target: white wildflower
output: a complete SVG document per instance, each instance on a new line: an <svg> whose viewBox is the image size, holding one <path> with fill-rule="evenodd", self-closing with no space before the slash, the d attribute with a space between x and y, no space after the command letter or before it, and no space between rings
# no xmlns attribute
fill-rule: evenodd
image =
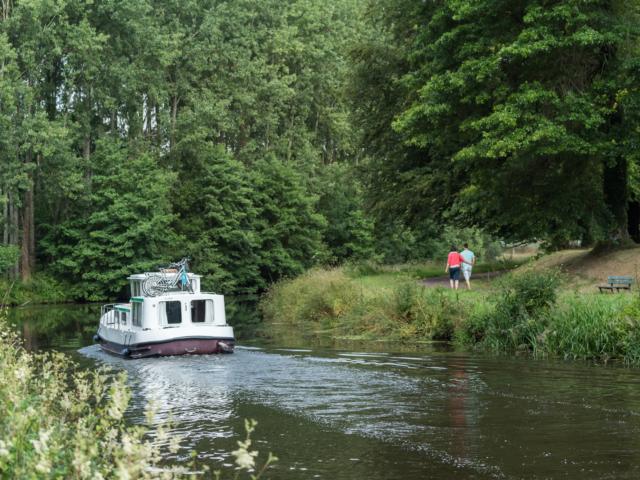
<svg viewBox="0 0 640 480"><path fill-rule="evenodd" d="M134 446L129 435L124 435L122 438L122 443L121 441L123 451L126 455L130 455L133 454L134 448Z"/></svg>
<svg viewBox="0 0 640 480"><path fill-rule="evenodd" d="M111 403L108 410L109 415L115 420L120 420L122 417L127 407L129 399L129 395L124 387L120 387L118 388L114 388L112 391Z"/></svg>
<svg viewBox="0 0 640 480"><path fill-rule="evenodd" d="M15 375L17 380L22 381L26 379L28 375L28 369L26 366L22 366L16 370Z"/></svg>
<svg viewBox="0 0 640 480"><path fill-rule="evenodd" d="M180 443L181 439L178 435L174 435L170 437L169 446L169 451L174 454L178 452L180 448Z"/></svg>
<svg viewBox="0 0 640 480"><path fill-rule="evenodd" d="M244 442L238 441L239 449L230 453L236 457L235 462L237 466L241 469L250 470L255 467L255 458L258 454L258 451L249 451L251 443L249 439Z"/></svg>
<svg viewBox="0 0 640 480"><path fill-rule="evenodd" d="M48 443L51 432L49 431L41 430L38 440L32 440L31 442L39 456L38 462L35 468L37 472L45 474L49 473L51 469L51 462L47 455L49 448Z"/></svg>
<svg viewBox="0 0 640 480"><path fill-rule="evenodd" d="M0 440L0 457L4 457L9 455L9 451L8 449L9 445L7 445L4 441Z"/></svg>

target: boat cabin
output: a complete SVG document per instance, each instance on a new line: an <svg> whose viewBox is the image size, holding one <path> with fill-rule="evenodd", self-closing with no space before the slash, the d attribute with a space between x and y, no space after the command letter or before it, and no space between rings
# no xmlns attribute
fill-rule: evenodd
<svg viewBox="0 0 640 480"><path fill-rule="evenodd" d="M200 292L200 275L189 274L192 291L183 291L177 283L163 294L155 296L145 296L143 292L143 281L148 277L144 274L136 274L128 277L132 294L129 303L103 305L101 316L105 319L106 324L115 328L128 330L137 328L148 329L177 327L191 325L226 325L224 299L222 295ZM170 273L169 280L173 280Z"/></svg>

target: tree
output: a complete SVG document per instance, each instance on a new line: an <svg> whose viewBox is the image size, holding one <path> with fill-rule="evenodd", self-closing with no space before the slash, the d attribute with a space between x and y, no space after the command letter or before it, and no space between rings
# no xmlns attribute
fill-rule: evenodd
<svg viewBox="0 0 640 480"><path fill-rule="evenodd" d="M558 0L553 2L485 0L452 2L389 2L384 30L393 37L406 63L388 72L387 78L403 95L401 106L384 100L372 105L384 112L395 107L394 129L404 143L397 156L384 158L382 181L372 178L379 197L388 194L409 219L436 218L443 224L455 219L468 225L479 224L506 238L521 239L543 238L555 244L589 234L604 235L624 231L626 195L612 195L611 185L624 190L629 183L624 166L628 160L612 147L614 125L620 121L616 99L628 79L638 74L620 63L620 47L630 34L637 39L637 27L629 27L622 12L615 10L613 2ZM400 194L393 192L393 177L402 188ZM408 14L404 19L398 15L400 4Z"/></svg>
<svg viewBox="0 0 640 480"><path fill-rule="evenodd" d="M326 219L314 210L318 198L309 195L302 177L293 169L291 164L284 163L272 156L268 157L255 163L251 178L255 196L255 204L258 209L257 235L260 240L260 269L262 278L271 283L285 277L299 274L326 257L326 251L322 241L322 233L326 226Z"/></svg>
<svg viewBox="0 0 640 480"><path fill-rule="evenodd" d="M356 179L352 168L345 164L336 163L328 165L321 170L320 177L320 195L318 203L318 210L325 218L327 222L323 234L323 240L329 251L331 263L341 263L348 260L364 260L371 259L374 255L374 224L364 210L364 201L361 184Z"/></svg>
<svg viewBox="0 0 640 480"><path fill-rule="evenodd" d="M176 148L176 153L182 160L174 197L174 207L181 213L176 222L176 229L182 238L175 250L183 249L178 255L190 254L193 258L193 268L204 276L203 287L226 293L254 293L265 286L259 270L261 252L259 239L256 230L257 214L248 173L244 165L230 157L223 147L203 140L197 141L192 138L183 138Z"/></svg>
<svg viewBox="0 0 640 480"><path fill-rule="evenodd" d="M133 272L148 271L167 259L167 254L175 239L170 227L173 219L168 193L174 180L173 175L159 168L157 159L145 151L147 145L125 147L119 140L106 138L99 141L91 158L92 180L75 215L52 227L47 237L42 242L53 271L74 286L76 298L97 300L120 294L126 285L126 277Z"/></svg>

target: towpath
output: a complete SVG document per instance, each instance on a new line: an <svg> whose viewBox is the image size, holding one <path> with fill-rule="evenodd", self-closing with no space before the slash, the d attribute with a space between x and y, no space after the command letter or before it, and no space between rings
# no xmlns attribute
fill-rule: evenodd
<svg viewBox="0 0 640 480"><path fill-rule="evenodd" d="M433 277L420 280L420 284L429 287L433 288L438 287L449 287L449 279L448 275L440 277ZM504 274L508 272L508 270L499 270L497 271L488 272L480 273L474 273L471 278L471 281L484 280L490 280ZM461 275L460 282L462 285L464 281Z"/></svg>

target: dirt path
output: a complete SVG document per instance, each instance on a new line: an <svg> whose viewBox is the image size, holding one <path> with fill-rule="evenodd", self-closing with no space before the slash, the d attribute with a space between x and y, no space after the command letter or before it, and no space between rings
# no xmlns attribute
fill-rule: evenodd
<svg viewBox="0 0 640 480"><path fill-rule="evenodd" d="M449 279L448 275L445 276L428 278L420 280L420 284L429 287L433 288L438 287L449 287ZM489 280L495 278L508 272L508 270L500 270L498 271L489 272L481 273L476 273L472 274L471 281L485 280ZM460 283L461 285L464 284L464 279L461 274Z"/></svg>

